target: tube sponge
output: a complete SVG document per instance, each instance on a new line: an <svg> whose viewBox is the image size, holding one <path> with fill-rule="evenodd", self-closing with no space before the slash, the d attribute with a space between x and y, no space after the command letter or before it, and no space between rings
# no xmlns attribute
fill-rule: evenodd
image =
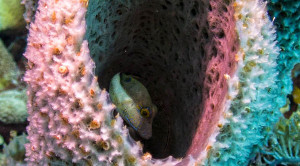
<svg viewBox="0 0 300 166"><path fill-rule="evenodd" d="M21 0L0 0L0 32L1 30L14 29L19 29L19 27L23 27L25 26L25 22L23 18L24 8L24 6L20 4Z"/></svg>
<svg viewBox="0 0 300 166"><path fill-rule="evenodd" d="M281 93L280 88L277 83L278 81L278 71L276 62L279 51L275 41L276 37L274 28L266 13L266 4L259 1L238 0L234 2L235 10L236 26L240 41L240 49L237 55L239 62L236 74L228 81L230 86L229 91L230 98L232 98L228 111L225 111L226 117L222 126L210 151L206 161L206 165L212 165L216 166L223 165L246 165L251 157L258 150L257 147L262 145L266 140L265 138L270 134L269 127L276 122L280 115L279 108L285 103L285 97Z"/></svg>

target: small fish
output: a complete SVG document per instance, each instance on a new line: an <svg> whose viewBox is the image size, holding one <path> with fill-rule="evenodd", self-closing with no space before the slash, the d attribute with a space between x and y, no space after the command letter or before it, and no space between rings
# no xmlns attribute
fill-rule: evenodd
<svg viewBox="0 0 300 166"><path fill-rule="evenodd" d="M141 137L145 139L149 139L152 135L152 125L153 119L157 112L157 107L153 104L150 96L145 86L132 76L121 73L117 73L112 79L110 84L109 91L110 97L112 101L116 106L116 110L121 116Z"/></svg>

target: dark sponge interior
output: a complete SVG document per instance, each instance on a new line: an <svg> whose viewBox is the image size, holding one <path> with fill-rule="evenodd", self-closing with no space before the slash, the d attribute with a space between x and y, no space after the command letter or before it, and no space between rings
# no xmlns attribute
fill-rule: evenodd
<svg viewBox="0 0 300 166"><path fill-rule="evenodd" d="M238 48L238 42L235 30L235 24L233 14L233 9L229 1L217 0L150 0L116 0L104 1L90 0L87 15L87 29L86 38L89 43L91 55L96 64L96 74L99 78L100 88L108 89L111 78L118 72L122 72L138 76L149 92L154 104L158 106L158 112L153 123L153 135L151 139L142 141L144 145L144 151L150 152L155 158L163 158L171 155L175 157L183 157L189 154L197 154L204 149L208 139L219 118L227 91L227 86L224 74L231 75L236 66L234 58Z"/></svg>

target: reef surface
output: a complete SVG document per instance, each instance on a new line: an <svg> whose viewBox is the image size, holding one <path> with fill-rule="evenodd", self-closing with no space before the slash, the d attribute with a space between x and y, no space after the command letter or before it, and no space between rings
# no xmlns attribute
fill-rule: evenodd
<svg viewBox="0 0 300 166"><path fill-rule="evenodd" d="M140 0L121 1L71 0L39 0L37 9L33 8L36 1L26 1L26 21L30 23L27 47L24 55L28 60L28 66L24 79L28 85L28 116L29 125L27 129L29 142L26 146L26 161L28 165L151 165L245 165L266 142L272 126L278 119L281 114L279 110L285 103L287 94L291 92L291 78L283 72L290 72L292 68L287 68L283 65L289 63L293 66L297 60L291 62L289 56L282 55L276 41L276 31L267 13L265 2L256 0L239 0L233 1L209 0L156 0L152 1ZM112 113L115 107L111 102L107 91L111 78L119 72L135 75L147 88L154 103L158 108L158 113L154 119L152 137L148 140L141 139L137 141L132 139L121 117ZM36 9L34 19L32 16Z"/></svg>

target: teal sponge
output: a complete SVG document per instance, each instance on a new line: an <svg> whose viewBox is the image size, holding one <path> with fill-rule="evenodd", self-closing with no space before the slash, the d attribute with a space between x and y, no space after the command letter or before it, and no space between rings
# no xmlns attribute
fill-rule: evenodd
<svg viewBox="0 0 300 166"><path fill-rule="evenodd" d="M278 44L281 48L281 52L277 59L279 75L282 85L282 92L285 94L289 94L292 90L291 70L292 70L295 64L300 63L300 42L299 38L300 34L300 1L290 0L270 0L268 4L268 12L270 17L274 19L274 23L276 26Z"/></svg>
<svg viewBox="0 0 300 166"><path fill-rule="evenodd" d="M285 102L285 95L282 95L281 89L279 85L278 72L276 61L279 54L279 49L276 45L276 33L272 23L268 18L266 12L265 3L257 3L260 1L248 1L238 0L233 4L235 8L236 27L240 42L240 49L236 56L239 61L237 72L229 81L229 94L232 101L228 105L229 109L225 113L225 121L220 130L205 162L205 165L222 166L240 165L242 166L247 165L249 161L255 154L259 146L266 142L266 138L271 132L271 127L278 119L280 115L279 109Z"/></svg>

